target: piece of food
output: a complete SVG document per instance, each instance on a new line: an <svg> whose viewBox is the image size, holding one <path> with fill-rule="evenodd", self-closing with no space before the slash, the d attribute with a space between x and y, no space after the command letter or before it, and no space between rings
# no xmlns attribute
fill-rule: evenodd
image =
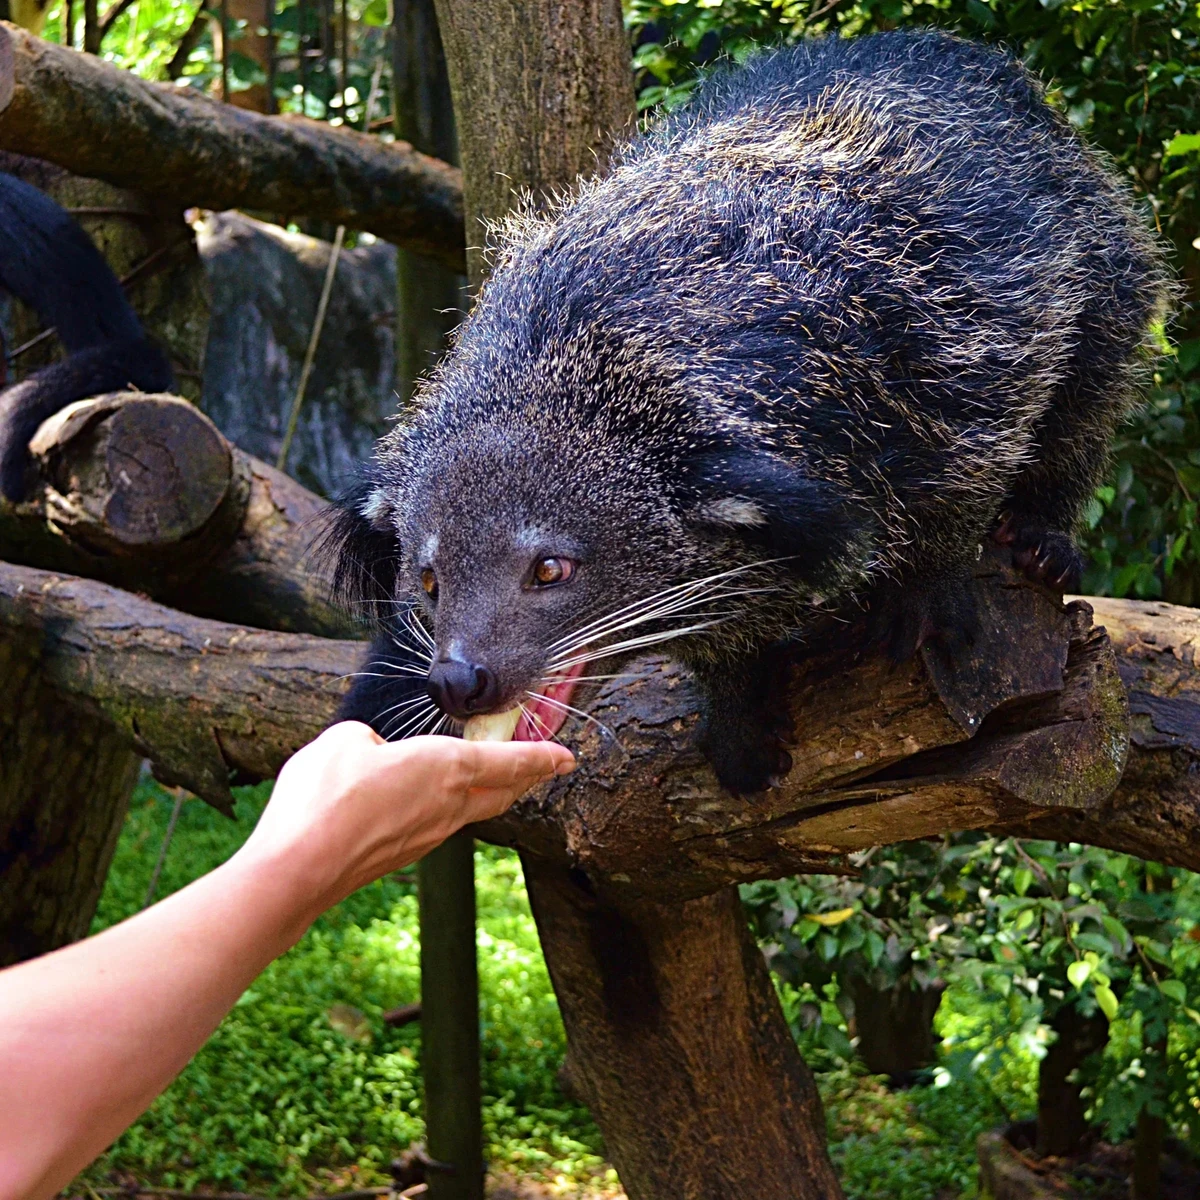
<svg viewBox="0 0 1200 1200"><path fill-rule="evenodd" d="M463 739L469 741L491 741L502 742L511 741L522 714L519 706L507 711L473 717L466 721L463 732Z"/></svg>

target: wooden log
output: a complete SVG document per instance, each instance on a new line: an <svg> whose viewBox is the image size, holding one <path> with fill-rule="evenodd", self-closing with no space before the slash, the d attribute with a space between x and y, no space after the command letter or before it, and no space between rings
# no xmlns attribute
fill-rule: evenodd
<svg viewBox="0 0 1200 1200"><path fill-rule="evenodd" d="M10 561L88 576L151 596L200 615L282 630L336 635L353 633L352 623L329 602L329 581L307 555L324 502L285 475L232 447L203 413L176 396L127 393L101 396L74 404L46 421L31 443L42 482L27 502L12 506L0 499L0 555Z"/></svg>
<svg viewBox="0 0 1200 1200"><path fill-rule="evenodd" d="M973 737L949 713L925 660L893 671L872 658L822 677L816 663L793 683L792 714L800 734L797 765L782 787L756 803L724 793L689 739L695 711L685 671L656 657L643 659L634 680L604 686L587 708L622 739L619 750L592 724L564 735L580 757L576 774L532 793L503 818L475 828L480 837L580 871L604 890L668 899L710 894L731 883L837 867L851 849L970 827L999 828L1021 837L1067 837L1200 871L1200 675L1190 649L1200 634L1200 612L1171 605L1120 600L1090 600L1115 632L1115 655L1101 629L1084 625L1088 610L1076 601L1060 613L1068 643L1062 676L1043 680L1029 667ZM365 650L361 642L256 630L185 614L97 581L0 562L0 641L33 646L49 682L66 698L101 712L151 759L166 761L184 785L203 795L206 778L271 778L291 754L328 724ZM1095 737L1100 710L1118 725L1126 704L1105 661L1126 679L1133 726L1124 778L1115 792L1105 795L1121 746ZM1044 786L1034 788L1013 755L1016 747L1049 748ZM1055 777L1074 769L1090 746L1097 758L1077 779ZM1043 635L1040 646L1059 661L1062 645ZM1068 746L1060 757L1046 734L1061 735ZM645 865L647 845L660 855L656 871ZM991 586L1007 594L1009 576L996 574ZM1025 628L1025 659L1039 644ZM619 836L628 836L624 859L613 848Z"/></svg>
<svg viewBox="0 0 1200 1200"><path fill-rule="evenodd" d="M457 168L415 151L405 142L387 143L378 138L296 116L266 116L220 103L192 89L148 82L92 56L44 41L10 23L0 23L0 102L0 148L56 162L74 172L133 189L159 203L220 209L242 207L272 213L284 221L297 214L369 232L463 270L464 244L461 175Z"/></svg>
<svg viewBox="0 0 1200 1200"><path fill-rule="evenodd" d="M104 718L137 753L150 759L157 777L167 784L180 784L227 812L231 810L230 780L272 778L290 755L326 728L362 652L362 643L259 630L186 615L101 582L0 563L0 641L21 646L30 654L43 681L62 698Z"/></svg>

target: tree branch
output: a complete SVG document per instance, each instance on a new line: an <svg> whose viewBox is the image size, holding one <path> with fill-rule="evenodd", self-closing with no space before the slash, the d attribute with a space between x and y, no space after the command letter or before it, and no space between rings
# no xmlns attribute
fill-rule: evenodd
<svg viewBox="0 0 1200 1200"><path fill-rule="evenodd" d="M1000 565L984 565L979 579L985 622L994 629L970 660L953 669L929 656L897 670L878 660L813 662L796 675L791 694L797 765L782 787L761 798L738 799L722 792L691 743L696 704L684 670L651 658L633 682L605 685L588 709L622 740L619 750L591 723L571 739L581 768L476 831L487 840L515 845L544 861L578 869L603 890L677 900L716 892L727 884L841 866L852 849L966 828L998 828L1020 835L1080 840L1200 870L1200 676L1192 657L1200 639L1200 613L1167 605L1095 601L1115 635L1118 654L1080 601L1063 609ZM360 667L362 643L254 630L189 616L94 581L0 563L0 637L36 647L42 672L62 694L105 714L166 777L212 799L228 799L228 777L271 777L287 757L332 719L349 674ZM1126 738L1124 678L1134 719L1131 745ZM1129 762L1121 787L1113 791L1129 744Z"/></svg>
<svg viewBox="0 0 1200 1200"><path fill-rule="evenodd" d="M410 146L295 116L265 116L223 104L190 89L149 82L95 58L42 40L13 25L0 22L0 102L0 148L53 161L74 172L138 191L159 203L220 209L246 207L275 214L281 221L298 214L364 230L462 270L465 262L461 173L455 167L414 151Z"/></svg>

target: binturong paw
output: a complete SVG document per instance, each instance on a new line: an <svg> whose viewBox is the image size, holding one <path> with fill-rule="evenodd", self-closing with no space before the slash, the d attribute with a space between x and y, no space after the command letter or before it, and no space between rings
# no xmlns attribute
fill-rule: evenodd
<svg viewBox="0 0 1200 1200"><path fill-rule="evenodd" d="M898 583L880 591L872 603L869 623L870 641L881 646L889 658L897 664L909 661L923 645L933 643L945 654L952 657L969 649L977 641L979 619L971 577L966 572L914 583Z"/></svg>
<svg viewBox="0 0 1200 1200"><path fill-rule="evenodd" d="M1059 593L1077 592L1080 586L1084 560L1073 539L1067 534L1011 513L1005 513L1000 519L991 536L998 544L1012 546L1013 565L1031 580Z"/></svg>
<svg viewBox="0 0 1200 1200"><path fill-rule="evenodd" d="M787 655L782 650L754 662L731 667L726 671L696 673L703 696L703 719L698 742L723 787L736 795L752 795L780 785L792 767L792 758L786 747L793 734L787 703Z"/></svg>
<svg viewBox="0 0 1200 1200"><path fill-rule="evenodd" d="M780 785L792 767L792 758L785 746L784 738L777 732L765 726L750 729L741 724L733 726L709 718L701 734L700 745L723 787L736 795L754 795Z"/></svg>

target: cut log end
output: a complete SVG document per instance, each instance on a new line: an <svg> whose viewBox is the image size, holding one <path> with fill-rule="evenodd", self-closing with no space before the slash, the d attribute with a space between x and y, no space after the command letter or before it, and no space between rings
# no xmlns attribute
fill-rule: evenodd
<svg viewBox="0 0 1200 1200"><path fill-rule="evenodd" d="M205 415L180 398L167 395L116 395L83 400L60 411L43 424L29 446L48 485L46 501L52 521L78 539L107 551L138 551L176 545L198 534L207 526L228 494L233 480L233 457L228 444Z"/></svg>

